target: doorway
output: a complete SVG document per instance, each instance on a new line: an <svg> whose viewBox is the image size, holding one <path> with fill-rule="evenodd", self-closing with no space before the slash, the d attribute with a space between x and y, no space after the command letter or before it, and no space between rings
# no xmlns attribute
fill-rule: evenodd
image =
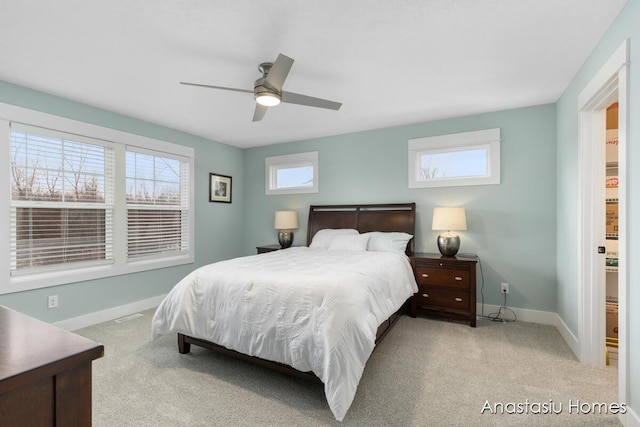
<svg viewBox="0 0 640 427"><path fill-rule="evenodd" d="M618 101L618 225L621 230L626 230L627 170L626 160L627 142L629 41L625 40L578 97L580 164L580 183L579 232L578 286L579 300L578 336L580 349L579 358L581 362L597 366L604 367L606 362L606 322L605 318L606 296L605 256L606 248L606 210L603 202L606 198L605 181L606 148L602 142L606 139L606 108ZM624 402L628 394L627 373L628 356L626 347L627 339L627 316L626 297L629 286L626 275L626 263L627 245L624 231L618 237L618 378L618 400Z"/></svg>

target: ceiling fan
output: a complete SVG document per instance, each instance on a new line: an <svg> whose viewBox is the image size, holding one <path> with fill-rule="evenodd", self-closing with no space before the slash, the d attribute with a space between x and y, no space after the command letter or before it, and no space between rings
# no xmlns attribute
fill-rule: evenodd
<svg viewBox="0 0 640 427"><path fill-rule="evenodd" d="M261 121L268 107L275 106L281 102L316 107L335 110L339 110L342 104L337 102L295 93L283 91L282 87L293 64L294 60L280 53L275 62L265 62L260 64L259 71L264 75L255 81L253 91L244 89L233 88L186 82L179 82L181 84L209 88L249 93L253 93L256 103L256 107L254 112L253 121Z"/></svg>

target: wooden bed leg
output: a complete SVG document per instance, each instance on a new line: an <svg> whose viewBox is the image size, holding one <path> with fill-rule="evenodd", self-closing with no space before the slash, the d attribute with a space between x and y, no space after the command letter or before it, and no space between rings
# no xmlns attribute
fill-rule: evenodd
<svg viewBox="0 0 640 427"><path fill-rule="evenodd" d="M178 333L178 349L180 354L186 354L190 352L190 350L191 344L186 342L185 340L185 336L182 334Z"/></svg>

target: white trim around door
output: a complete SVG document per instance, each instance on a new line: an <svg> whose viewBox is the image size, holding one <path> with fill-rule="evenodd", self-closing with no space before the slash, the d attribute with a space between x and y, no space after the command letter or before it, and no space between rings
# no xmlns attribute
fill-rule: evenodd
<svg viewBox="0 0 640 427"><path fill-rule="evenodd" d="M580 94L578 99L580 166L580 187L578 260L579 328L578 335L580 352L578 357L583 363L605 367L605 304L604 255L598 253L597 247L604 246L605 236L604 190L605 174L605 111L610 104L617 101L619 114L618 131L618 157L619 194L618 221L620 231L618 241L618 314L619 332L618 367L618 401L625 402L629 392L627 380L628 352L628 316L627 297L629 286L627 275L627 240L625 236L627 228L627 159L628 110L629 42L627 38Z"/></svg>

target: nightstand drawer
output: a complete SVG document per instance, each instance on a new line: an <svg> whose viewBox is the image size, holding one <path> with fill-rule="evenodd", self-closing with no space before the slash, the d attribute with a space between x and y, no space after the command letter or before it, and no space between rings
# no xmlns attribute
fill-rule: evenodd
<svg viewBox="0 0 640 427"><path fill-rule="evenodd" d="M470 308L470 298L468 292L463 292L453 289L445 289L430 287L423 287L421 286L418 293L414 295L416 305L429 307L434 306L445 307L462 310Z"/></svg>
<svg viewBox="0 0 640 427"><path fill-rule="evenodd" d="M468 270L461 270L446 268L442 268L419 265L416 265L415 269L417 284L446 286L465 289L468 289L470 283L469 278L470 278Z"/></svg>
<svg viewBox="0 0 640 427"><path fill-rule="evenodd" d="M419 291L411 298L410 316L415 317L419 314L447 318L469 322L472 327L476 327L476 268L478 261L478 257L474 255L447 257L433 253L415 253L411 259L414 272Z"/></svg>

